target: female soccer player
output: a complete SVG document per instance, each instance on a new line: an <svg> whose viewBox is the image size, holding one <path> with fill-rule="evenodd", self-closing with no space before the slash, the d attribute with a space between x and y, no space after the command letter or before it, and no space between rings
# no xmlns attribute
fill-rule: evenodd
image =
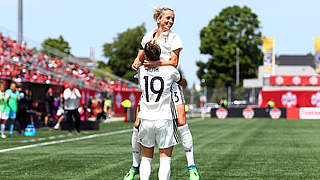
<svg viewBox="0 0 320 180"><path fill-rule="evenodd" d="M175 67L169 66L160 66L149 69L145 69L144 66L140 66L138 74L139 84L142 90L142 97L140 100L140 110L138 114L140 121L138 138L138 142L141 144L142 152L142 157L140 167L140 180L149 180L151 172L151 164L155 145L158 145L160 157L160 165L158 173L159 180L169 180L171 172L171 158L173 147L178 143L174 119L176 119L176 114L173 101L171 97L171 89L173 84L177 83L182 84L187 84L185 80ZM156 60L159 58L161 49L156 43L155 41L151 41L146 44L144 49L147 59Z"/></svg>
<svg viewBox="0 0 320 180"><path fill-rule="evenodd" d="M173 27L175 15L173 10L169 8L158 8L154 10L153 18L157 23L158 28L146 34L143 38L141 44L141 48L138 53L137 57L132 65L133 70L137 71L139 66L141 65L144 59L144 49L145 44L151 40L155 40L159 45L161 49L160 61L145 61L143 65L146 69L158 66L172 66L176 68L178 64L180 51L182 50L182 43L180 37L175 33L170 30ZM179 132L181 136L182 144L184 148L186 154L190 176L190 180L195 180L199 179L199 175L195 166L193 155L193 143L192 136L187 124L186 124L184 104L184 100L181 87L175 84L172 91L173 95L174 102L177 110L178 116L177 123ZM133 164L129 172L125 177L124 180L131 180L135 177L133 176L138 173L138 168L140 161L140 146L137 142L138 134L137 123L134 125L136 126L133 130L132 140L132 144Z"/></svg>
<svg viewBox="0 0 320 180"><path fill-rule="evenodd" d="M1 134L1 138L6 138L5 133L4 135L5 128L5 124L8 118L8 106L7 108L8 104L7 105L8 101L8 97L6 97L5 92L5 87L4 82L1 81L0 84L0 120Z"/></svg>

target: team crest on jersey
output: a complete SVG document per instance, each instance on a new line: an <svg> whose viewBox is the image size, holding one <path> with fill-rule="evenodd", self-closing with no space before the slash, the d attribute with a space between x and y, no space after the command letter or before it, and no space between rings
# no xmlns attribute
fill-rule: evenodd
<svg viewBox="0 0 320 180"><path fill-rule="evenodd" d="M159 72L159 67L153 67L153 68L146 70L151 73L154 72Z"/></svg>

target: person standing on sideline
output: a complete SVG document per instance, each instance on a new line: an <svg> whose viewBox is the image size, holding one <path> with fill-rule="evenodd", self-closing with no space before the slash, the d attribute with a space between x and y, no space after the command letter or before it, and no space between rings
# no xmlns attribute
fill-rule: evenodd
<svg viewBox="0 0 320 180"><path fill-rule="evenodd" d="M46 94L45 95L45 105L46 115L44 121L44 125L47 126L48 126L49 122L51 117L53 117L53 114L52 114L54 106L54 100L52 88L49 88Z"/></svg>
<svg viewBox="0 0 320 180"><path fill-rule="evenodd" d="M20 94L16 89L16 83L14 82L13 81L10 85L10 89L8 89L5 91L5 95L7 96L9 100L8 101L8 120L10 125L9 126L9 136L12 137L13 135L14 125L18 108L18 103L20 99Z"/></svg>
<svg viewBox="0 0 320 180"><path fill-rule="evenodd" d="M5 124L8 118L8 107L7 109L8 104L6 103L8 103L8 99L5 95L5 87L4 82L0 82L0 118L1 134L1 138L6 138L6 137L4 133L5 129Z"/></svg>
<svg viewBox="0 0 320 180"><path fill-rule="evenodd" d="M64 103L65 115L67 123L69 126L69 135L72 135L73 123L73 117L75 120L75 128L78 134L80 134L80 116L78 110L79 105L78 104L81 97L80 91L77 89L75 83L70 83L70 86L66 89L64 90L63 95L64 99Z"/></svg>
<svg viewBox="0 0 320 180"><path fill-rule="evenodd" d="M111 119L112 117L111 108L112 110L112 102L110 96L111 95L108 95L106 100L104 102L104 111L106 115L107 119Z"/></svg>
<svg viewBox="0 0 320 180"><path fill-rule="evenodd" d="M29 94L29 90L28 89L24 90L22 89L22 85L20 82L17 87L17 91L18 90L20 94L20 98L21 98L18 104L18 108L16 120L18 122L19 126L17 127L19 135L21 135L23 130L26 128L27 124L27 119L28 115L27 112L30 107L32 102L31 97Z"/></svg>

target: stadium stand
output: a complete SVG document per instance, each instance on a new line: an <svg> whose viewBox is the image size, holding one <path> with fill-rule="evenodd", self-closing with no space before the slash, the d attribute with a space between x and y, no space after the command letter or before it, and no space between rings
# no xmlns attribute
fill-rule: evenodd
<svg viewBox="0 0 320 180"><path fill-rule="evenodd" d="M0 59L1 71L0 77L3 79L11 79L17 81L26 81L43 83L52 84L67 84L71 81L75 81L81 87L92 89L92 88L96 89L100 91L106 91L111 92L114 90L128 90L129 88L127 82L121 82L121 80L113 81L106 78L104 79L93 76L95 75L89 69L78 64L73 62L67 62L63 60L48 57L46 54L40 54L29 48L25 41L21 46L17 44L16 40L13 40L0 34ZM133 90L137 90L134 87Z"/></svg>

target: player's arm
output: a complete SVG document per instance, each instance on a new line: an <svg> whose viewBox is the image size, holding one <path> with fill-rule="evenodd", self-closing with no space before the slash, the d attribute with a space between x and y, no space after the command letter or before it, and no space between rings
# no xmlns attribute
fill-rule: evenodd
<svg viewBox="0 0 320 180"><path fill-rule="evenodd" d="M137 130L139 128L140 120L138 117L138 114L140 110L140 106L138 104L136 111L136 119L134 125L134 126Z"/></svg>
<svg viewBox="0 0 320 180"><path fill-rule="evenodd" d="M165 62L163 61L157 60L159 61L148 61L144 63L144 65L147 69L150 68L156 67L159 66L172 66L176 68L177 68L179 61L179 56L181 49L177 49L172 51L171 52L171 56L170 60Z"/></svg>
<svg viewBox="0 0 320 180"><path fill-rule="evenodd" d="M184 87L187 86L187 82L183 75L181 75L181 78L178 82L178 84Z"/></svg>
<svg viewBox="0 0 320 180"><path fill-rule="evenodd" d="M144 54L145 54L143 49L140 49L137 56L134 61L134 62L131 67L132 67L133 70L137 72L139 67L141 66L142 62L144 59Z"/></svg>

